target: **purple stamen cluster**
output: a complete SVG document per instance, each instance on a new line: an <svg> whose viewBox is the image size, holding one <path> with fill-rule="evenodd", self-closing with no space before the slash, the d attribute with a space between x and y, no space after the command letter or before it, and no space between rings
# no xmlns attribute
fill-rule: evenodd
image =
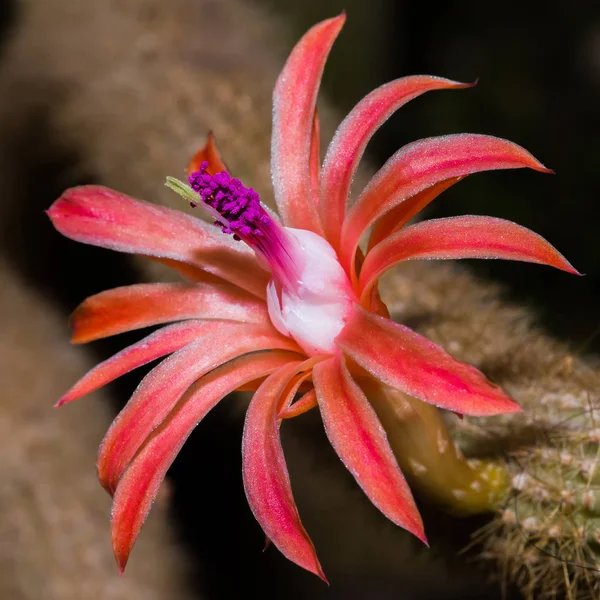
<svg viewBox="0 0 600 600"><path fill-rule="evenodd" d="M270 224L271 220L261 205L258 193L253 188L247 188L237 179L230 176L228 172L223 171L214 175L207 174L208 160L200 164L200 170L190 174L188 180L193 190L197 192L205 203L216 211L223 217L223 221L217 220L214 224L220 227L224 233L233 234L234 239L238 240L242 237L263 235L262 228Z"/></svg>

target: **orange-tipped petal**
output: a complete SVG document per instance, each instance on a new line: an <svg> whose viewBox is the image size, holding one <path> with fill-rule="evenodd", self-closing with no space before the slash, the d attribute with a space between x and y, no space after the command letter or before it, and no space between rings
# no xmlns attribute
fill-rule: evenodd
<svg viewBox="0 0 600 600"><path fill-rule="evenodd" d="M371 285L386 271L401 261L412 259L459 259L468 258L516 260L547 265L574 274L579 274L562 255L542 237L530 230L507 220L484 216L462 216L450 218L435 219L416 224L400 231L384 240L369 252L363 265L360 276L360 289L367 294Z"/></svg>
<svg viewBox="0 0 600 600"><path fill-rule="evenodd" d="M472 134L458 134L420 140L403 147L387 161L366 187L350 210L342 231L342 264L348 269L352 265L357 246L365 230L380 217L414 195L439 182L481 171L527 167L544 172L550 172L527 151L512 142L491 136Z"/></svg>
<svg viewBox="0 0 600 600"><path fill-rule="evenodd" d="M253 397L246 415L242 448L243 482L250 508L266 535L281 552L290 560L326 581L313 545L301 522L293 496L279 435L280 420L277 415L277 408L281 401L281 396L290 381L301 368L301 363L297 362L284 367L266 379Z"/></svg>
<svg viewBox="0 0 600 600"><path fill-rule="evenodd" d="M266 304L255 296L228 283L210 284L153 283L132 285L108 290L88 298L74 311L71 320L73 331L72 342L77 343L84 343L128 331L167 322L188 319L217 319L268 324L269 320Z"/></svg>
<svg viewBox="0 0 600 600"><path fill-rule="evenodd" d="M319 406L327 436L337 454L373 504L388 518L426 543L423 523L409 487L404 478L388 442L386 434L373 409L361 389L352 379L341 357L336 356L315 366L313 370L313 378Z"/></svg>
<svg viewBox="0 0 600 600"><path fill-rule="evenodd" d="M438 77L420 75L400 78L377 88L360 101L347 116L341 124L327 150L323 166L320 211L327 239L337 250L342 226L344 221L350 188L357 166L369 141L382 124L397 110L411 100L429 91L436 90L471 87L470 85Z"/></svg>
<svg viewBox="0 0 600 600"><path fill-rule="evenodd" d="M251 249L244 244L237 243L229 236L223 234L215 227L184 213L135 199L101 186L82 186L67 190L47 211L52 222L58 231L67 237L77 241L123 252L176 260L198 267L224 279L264 299L268 275L259 265Z"/></svg>
<svg viewBox="0 0 600 600"><path fill-rule="evenodd" d="M293 418L305 413L314 408L318 405L316 394L314 389L305 393L301 398L279 413L279 418L284 419Z"/></svg>
<svg viewBox="0 0 600 600"><path fill-rule="evenodd" d="M336 340L337 345L351 358L373 376L391 387L444 409L463 414L478 416L487 416L521 411L521 407L497 386L493 384L476 368L453 358L439 346L406 327L356 307L346 326Z"/></svg>
<svg viewBox="0 0 600 600"><path fill-rule="evenodd" d="M225 323L218 321L210 321L203 337L167 358L150 372L142 381L125 407L110 427L100 447L97 467L100 481L109 493L113 493L124 470L148 436L168 415L182 395L197 379L226 362L244 354L261 350L280 349L300 352L298 346L289 338L282 336L272 328L253 324Z"/></svg>
<svg viewBox="0 0 600 600"><path fill-rule="evenodd" d="M177 351L201 336L207 329L211 330L214 326L210 322L194 320L165 327L124 349L110 358L100 363L80 379L59 401L56 405L58 407L86 395L125 374L143 365Z"/></svg>
<svg viewBox="0 0 600 600"><path fill-rule="evenodd" d="M271 155L272 177L276 202L285 226L309 230L322 234L322 227L317 208L312 203L310 170L311 144L316 100L324 65L332 45L345 21L345 14L323 21L312 27L295 46L278 78L273 95L273 121Z"/></svg>
<svg viewBox="0 0 600 600"><path fill-rule="evenodd" d="M208 162L208 166L206 170L209 174L213 175L220 172L228 170L217 147L215 138L212 132L209 132L207 138L207 142L193 157L187 167L187 175L199 171L202 163L206 161Z"/></svg>
<svg viewBox="0 0 600 600"><path fill-rule="evenodd" d="M288 353L269 352L258 355L248 355L228 363L201 378L185 395L181 402L163 423L149 438L123 475L114 496L112 512L112 540L114 553L121 571L125 568L130 553L168 469L195 427L221 399L247 382L269 374L288 363L291 357Z"/></svg>
<svg viewBox="0 0 600 600"><path fill-rule="evenodd" d="M369 236L368 250L370 251L373 247L390 235L400 230L411 219L442 193L450 187L465 177L455 177L435 184L406 200L385 214L374 223L372 230Z"/></svg>

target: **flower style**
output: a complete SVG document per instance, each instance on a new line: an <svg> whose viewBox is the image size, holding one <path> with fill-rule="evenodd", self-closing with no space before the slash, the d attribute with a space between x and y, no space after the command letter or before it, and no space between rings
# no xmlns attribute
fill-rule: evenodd
<svg viewBox="0 0 600 600"><path fill-rule="evenodd" d="M107 291L86 299L73 313L74 343L82 343L142 327L171 323L90 370L57 404L75 400L139 366L170 355L149 372L108 431L99 451L98 470L101 483L113 497L112 528L115 555L122 570L167 470L192 430L223 397L236 390L256 390L246 415L243 443L243 480L250 507L267 536L288 559L325 579L315 551L297 513L279 436L281 422L318 406L331 445L374 505L392 521L426 542L422 520L375 412L360 384L374 379L421 400L455 413L484 416L520 411L519 406L475 368L454 359L441 348L404 326L391 321L377 290L378 279L399 261L417 259L500 258L546 264L574 274L576 270L542 237L512 222L490 217L470 216L432 220L407 226L407 222L444 190L473 172L524 167L550 172L530 154L512 142L484 135L450 135L420 140L402 147L370 181L350 208L347 204L351 182L369 139L385 120L403 104L430 90L465 88L470 86L430 75L405 77L377 88L358 103L338 127L321 167L316 96L327 55L346 18L342 15L315 25L296 45L275 85L272 145L272 176L279 217L261 204L258 194L227 174L212 137L190 164L189 185L170 179L171 187L215 216L217 228L181 212L139 201L100 186L84 186L68 190L47 211L55 227L65 236L81 242L154 258L176 269L189 283L138 284ZM359 248L360 239L371 228L366 252Z"/></svg>

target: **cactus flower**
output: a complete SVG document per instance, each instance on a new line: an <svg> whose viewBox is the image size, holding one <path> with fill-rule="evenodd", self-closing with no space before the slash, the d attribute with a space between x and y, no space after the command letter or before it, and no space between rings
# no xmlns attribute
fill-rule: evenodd
<svg viewBox="0 0 600 600"><path fill-rule="evenodd" d="M279 216L261 204L258 193L227 173L212 137L190 164L188 184L169 179L169 185L201 210L209 211L218 227L184 213L134 199L105 187L83 186L67 190L47 211L56 229L71 240L150 257L170 265L188 280L184 283L146 283L109 290L86 299L73 313L74 343L81 343L144 327L167 324L92 369L63 396L58 405L73 401L139 366L164 357L145 377L108 431L99 451L98 470L101 483L113 497L112 538L116 557L122 571L164 476L189 434L222 398L239 389L255 391L247 411L243 439L243 482L250 507L269 540L290 560L325 579L314 549L297 512L278 430L283 422L317 406L332 447L374 505L393 522L426 542L422 519L362 382L376 380L422 401L456 413L483 416L520 411L519 405L475 368L454 359L439 346L391 319L377 292L378 278L400 261L420 259L499 258L546 264L574 274L576 270L542 237L512 222L490 217L470 216L431 220L407 226L407 222L440 193L469 174L485 170L527 167L548 172L532 155L512 142L484 135L450 135L419 140L400 148L368 183L352 205L348 206L349 187L369 139L385 120L402 105L427 91L469 87L451 80L428 76L405 77L377 88L358 103L340 125L321 164L316 98L327 55L346 18L342 15L313 26L293 49L275 86L273 101L272 178ZM358 247L369 229L368 246Z"/></svg>

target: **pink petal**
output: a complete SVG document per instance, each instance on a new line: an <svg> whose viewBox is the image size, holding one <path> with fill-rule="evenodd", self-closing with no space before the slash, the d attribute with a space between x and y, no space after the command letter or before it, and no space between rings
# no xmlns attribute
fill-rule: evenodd
<svg viewBox="0 0 600 600"><path fill-rule="evenodd" d="M346 206L352 181L358 164L370 139L379 128L395 111L408 102L426 92L435 90L470 87L471 84L465 84L438 77L420 75L401 78L384 85L374 90L358 103L342 122L328 148L323 167L321 199L321 215L328 241L337 249L339 244L341 228L345 218Z"/></svg>
<svg viewBox="0 0 600 600"><path fill-rule="evenodd" d="M301 368L301 363L297 362L281 369L266 379L253 397L246 416L242 448L243 480L247 497L251 510L267 536L273 543L288 559L325 580L324 576L313 545L301 522L294 500L279 435L280 421L277 416L277 409L284 391L290 380Z"/></svg>
<svg viewBox="0 0 600 600"><path fill-rule="evenodd" d="M315 389L313 389L305 393L301 398L279 413L279 418L284 419L293 418L305 413L314 408L318 405Z"/></svg>
<svg viewBox="0 0 600 600"><path fill-rule="evenodd" d="M101 445L98 460L98 475L103 486L112 494L124 470L150 433L167 417L185 391L199 378L226 362L247 353L263 350L278 349L300 352L299 347L290 339L277 334L273 328L252 324L226 323L212 320L201 338L173 354L152 370L142 381L127 404L110 427Z"/></svg>
<svg viewBox="0 0 600 600"><path fill-rule="evenodd" d="M366 187L351 209L344 225L342 235L342 259L344 266L350 267L359 241L366 229L380 217L414 195L437 183L480 171L528 167L539 171L550 172L529 153L514 143L494 137L475 134L459 134L425 139L414 142L400 149L380 170Z"/></svg>
<svg viewBox="0 0 600 600"><path fill-rule="evenodd" d="M444 191L465 177L455 177L435 184L411 197L405 200L378 219L374 224L370 234L368 248L369 250L390 235L400 230L404 225Z"/></svg>
<svg viewBox="0 0 600 600"><path fill-rule="evenodd" d="M174 270L184 278L192 282L215 283L224 283L223 279L199 268L173 259L145 256L151 260L160 263Z"/></svg>
<svg viewBox="0 0 600 600"><path fill-rule="evenodd" d="M386 271L402 260L415 259L437 259L490 258L525 261L551 266L575 274L579 274L561 254L542 237L528 229L509 221L497 218L482 216L465 216L430 220L416 224L396 233L379 244L367 255L360 274L360 289L368 293L368 288Z"/></svg>
<svg viewBox="0 0 600 600"><path fill-rule="evenodd" d="M312 201L316 211L319 212L320 196L320 179L321 175L320 146L320 125L317 108L314 112L310 149L309 169L311 193Z"/></svg>
<svg viewBox="0 0 600 600"><path fill-rule="evenodd" d="M165 327L155 332L99 364L80 379L59 401L56 405L58 407L77 399L99 388L125 374L143 365L172 353L182 348L204 334L207 329L210 333L214 328L214 324L209 321L197 321L193 320Z"/></svg>
<svg viewBox="0 0 600 600"><path fill-rule="evenodd" d="M209 162L206 170L209 174L213 175L220 172L228 170L217 147L213 132L209 132L206 144L194 155L187 168L188 175L192 173L200 170L201 164L205 161Z"/></svg>
<svg viewBox="0 0 600 600"><path fill-rule="evenodd" d="M121 478L114 497L112 515L112 539L115 556L122 573L125 568L129 555L168 469L192 431L204 417L221 399L247 382L269 374L290 362L290 353L267 352L259 355L248 355L228 363L201 378L185 395L181 403L149 438Z"/></svg>
<svg viewBox="0 0 600 600"><path fill-rule="evenodd" d="M352 379L340 355L314 366L313 377L319 406L327 436L337 454L371 501L385 516L426 543L422 520L409 487L402 474L388 442L386 434L373 409L362 391Z"/></svg>
<svg viewBox="0 0 600 600"><path fill-rule="evenodd" d="M216 227L181 212L135 199L101 186L82 186L67 190L48 210L48 214L57 230L65 236L80 242L124 252L177 260L205 270L264 298L268 275L259 265L252 251L244 244L236 243L231 237L221 233Z"/></svg>
<svg viewBox="0 0 600 600"><path fill-rule="evenodd" d="M86 299L74 312L71 319L73 330L72 342L83 343L140 328L172 321L187 319L219 319L266 324L270 323L265 302L233 285L225 283L218 284L204 283L193 284L171 283L156 283L126 286L105 291Z"/></svg>
<svg viewBox="0 0 600 600"><path fill-rule="evenodd" d="M345 21L345 14L323 21L314 26L305 34L292 51L276 83L273 99L273 121L271 154L272 174L276 203L286 226L309 230L322 234L322 228L316 207L312 204L310 170L311 142L316 99L324 66L331 47Z"/></svg>
<svg viewBox="0 0 600 600"><path fill-rule="evenodd" d="M407 327L367 312L361 308L357 307L336 342L345 353L374 377L394 388L439 407L458 413L477 416L486 416L523 410L498 387L485 378L481 372L472 366L458 361L450 356L440 347Z"/></svg>

